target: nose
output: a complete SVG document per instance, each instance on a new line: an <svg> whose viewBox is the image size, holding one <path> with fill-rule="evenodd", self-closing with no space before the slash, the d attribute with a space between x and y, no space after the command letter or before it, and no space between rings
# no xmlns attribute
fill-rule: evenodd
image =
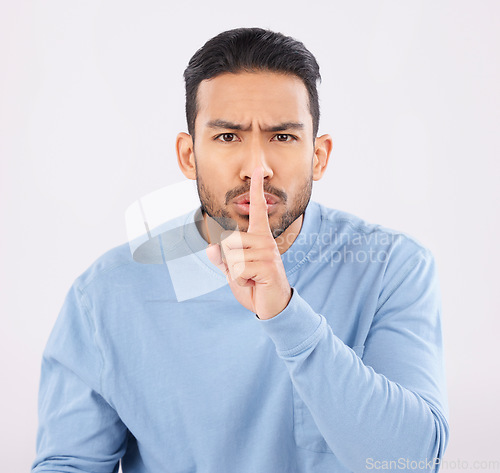
<svg viewBox="0 0 500 473"><path fill-rule="evenodd" d="M240 179L245 180L250 179L255 168L259 166L263 168L263 177L268 180L273 177L273 171L268 161L264 147L264 146L259 137L254 137L243 152L240 173Z"/></svg>

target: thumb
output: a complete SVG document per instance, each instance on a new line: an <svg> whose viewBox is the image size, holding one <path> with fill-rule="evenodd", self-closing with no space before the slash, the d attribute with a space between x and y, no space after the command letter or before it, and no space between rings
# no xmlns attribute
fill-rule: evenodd
<svg viewBox="0 0 500 473"><path fill-rule="evenodd" d="M210 244L205 250L208 258L212 264L213 264L219 269L227 276L228 272L228 268L222 258L221 249L220 244Z"/></svg>

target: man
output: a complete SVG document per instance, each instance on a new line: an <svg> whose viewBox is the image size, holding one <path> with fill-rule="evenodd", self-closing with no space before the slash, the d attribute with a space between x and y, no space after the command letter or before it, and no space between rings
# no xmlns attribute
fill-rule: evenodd
<svg viewBox="0 0 500 473"><path fill-rule="evenodd" d="M163 472L344 472L394 468L424 471L437 469L448 441L447 406L443 362L439 290L434 260L429 251L407 235L366 222L350 214L310 201L312 182L324 175L332 146L330 135L317 136L319 112L316 84L320 77L317 62L303 44L284 35L257 28L243 28L220 33L194 54L185 72L188 133L179 133L176 144L179 166L187 179L196 179L201 208L180 218L186 229L181 244L190 250L195 270L178 275L165 264L141 264L133 260L126 244L107 252L73 283L44 352L40 387L37 456L32 471L117 472L120 460L124 473ZM218 289L178 301L173 285L198 286L205 278L222 282Z"/></svg>

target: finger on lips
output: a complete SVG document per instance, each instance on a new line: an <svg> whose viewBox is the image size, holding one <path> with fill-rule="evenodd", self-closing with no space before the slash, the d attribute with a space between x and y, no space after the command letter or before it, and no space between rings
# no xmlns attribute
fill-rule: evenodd
<svg viewBox="0 0 500 473"><path fill-rule="evenodd" d="M268 219L266 199L264 193L264 184L263 171L261 167L257 167L253 172L251 177L250 192L250 198L249 221L248 233L270 233L269 221Z"/></svg>
<svg viewBox="0 0 500 473"><path fill-rule="evenodd" d="M256 276L254 272L263 261L272 261L276 247L270 245L269 237L271 233L264 190L264 184L263 171L261 167L257 167L252 174L250 188L250 199L249 224L247 232L241 232L237 230L228 230L220 232L220 241L218 255L218 266L227 276L236 281L241 285L251 284L246 280Z"/></svg>

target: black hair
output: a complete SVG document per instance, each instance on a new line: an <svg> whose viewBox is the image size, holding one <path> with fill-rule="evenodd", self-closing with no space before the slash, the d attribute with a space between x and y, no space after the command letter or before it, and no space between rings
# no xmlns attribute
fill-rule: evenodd
<svg viewBox="0 0 500 473"><path fill-rule="evenodd" d="M200 82L206 79L213 78L222 73L230 73L262 71L276 72L295 75L302 80L307 90L309 98L309 109L312 117L313 127L313 141L317 135L320 115L317 82L321 82L319 66L315 58L302 42L278 32L255 27L256 28L239 28L225 31L210 39L192 56L184 73L186 92L186 115L188 130L194 141L195 121L198 112L197 93Z"/></svg>

